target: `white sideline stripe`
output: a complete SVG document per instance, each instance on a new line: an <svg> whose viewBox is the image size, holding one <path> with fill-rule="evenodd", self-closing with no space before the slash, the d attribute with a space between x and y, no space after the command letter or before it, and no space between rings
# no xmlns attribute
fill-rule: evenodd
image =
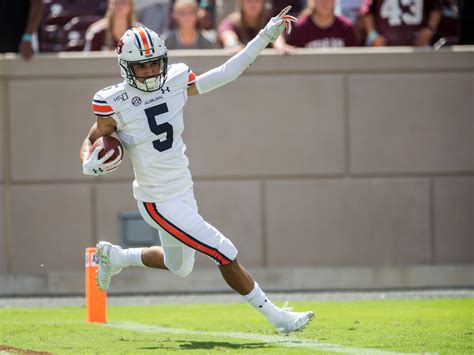
<svg viewBox="0 0 474 355"><path fill-rule="evenodd" d="M403 354L400 353L374 349L362 348L353 348L337 344L323 343L313 340L291 337L264 335L253 333L229 332L217 332L201 331L185 329L173 328L158 326L151 326L133 323L108 323L99 325L115 328L143 332L154 333L158 333L194 335L201 335L215 337L222 337L239 339L252 340L280 345L285 347L314 349L329 352L333 352L355 354Z"/></svg>

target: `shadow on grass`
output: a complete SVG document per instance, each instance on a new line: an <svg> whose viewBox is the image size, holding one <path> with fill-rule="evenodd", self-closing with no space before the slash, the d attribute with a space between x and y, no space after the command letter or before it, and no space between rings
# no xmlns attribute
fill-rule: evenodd
<svg viewBox="0 0 474 355"><path fill-rule="evenodd" d="M245 350L246 349L250 350L251 349L268 348L269 344L264 342L254 343L234 343L226 342L204 341L175 341L178 343L181 350L200 350L225 349ZM167 347L155 346L150 347L144 347L138 348L141 350L163 350Z"/></svg>

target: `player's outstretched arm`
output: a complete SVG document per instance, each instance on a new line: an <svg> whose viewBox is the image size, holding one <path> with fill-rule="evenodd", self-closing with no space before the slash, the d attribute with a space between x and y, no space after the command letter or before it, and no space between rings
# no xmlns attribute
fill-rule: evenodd
<svg viewBox="0 0 474 355"><path fill-rule="evenodd" d="M293 22L297 22L296 18L287 14L292 7L287 5L277 16L273 17L254 39L247 44L245 48L229 59L226 63L203 74L197 77L195 83L188 88L188 95L194 95L206 93L216 89L234 80L242 74L248 67L267 46L271 42L275 41L285 29L290 33Z"/></svg>
<svg viewBox="0 0 474 355"><path fill-rule="evenodd" d="M115 120L111 117L98 117L97 122L93 124L81 147L80 154L80 158L83 164L83 173L86 175L100 175L96 171L101 171L105 174L117 169L121 161L119 158L114 161L106 164L104 163L113 155L114 151L112 150L106 153L101 159L97 156L104 147L97 147L92 153L90 150L92 145L98 138L111 135L115 132L117 127Z"/></svg>

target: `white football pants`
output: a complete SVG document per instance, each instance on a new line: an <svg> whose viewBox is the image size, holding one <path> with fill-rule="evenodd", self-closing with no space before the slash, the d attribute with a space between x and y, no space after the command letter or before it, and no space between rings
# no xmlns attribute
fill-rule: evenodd
<svg viewBox="0 0 474 355"><path fill-rule="evenodd" d="M182 277L186 276L193 270L195 250L201 252L213 259L218 265L227 265L236 258L238 251L229 239L202 218L198 212L197 204L192 189L177 198L163 202L155 203L138 201L138 208L143 218L149 225L158 230L164 253L164 263L170 271Z"/></svg>

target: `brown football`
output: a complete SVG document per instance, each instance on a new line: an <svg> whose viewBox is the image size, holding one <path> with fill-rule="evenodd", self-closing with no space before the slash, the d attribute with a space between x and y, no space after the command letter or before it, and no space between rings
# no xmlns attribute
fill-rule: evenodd
<svg viewBox="0 0 474 355"><path fill-rule="evenodd" d="M113 149L114 151L113 155L104 163L108 163L116 159L120 154L120 159L122 159L124 150L122 143L116 138L109 136L105 136L97 139L91 147L91 152L93 152L95 148L99 146L103 146L104 148L98 155L99 159L103 157L109 150Z"/></svg>

